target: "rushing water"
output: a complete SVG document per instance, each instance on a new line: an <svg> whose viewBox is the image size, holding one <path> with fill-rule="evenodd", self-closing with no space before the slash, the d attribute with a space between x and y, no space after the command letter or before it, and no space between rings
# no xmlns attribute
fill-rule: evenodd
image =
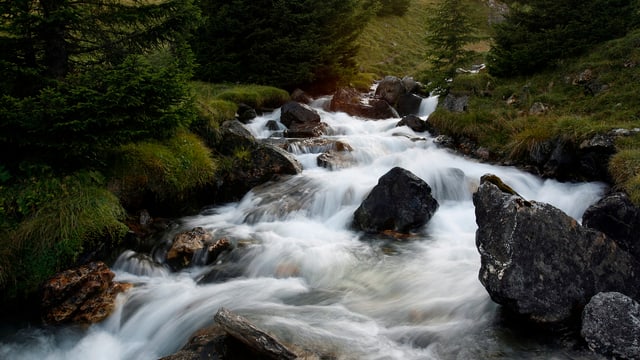
<svg viewBox="0 0 640 360"><path fill-rule="evenodd" d="M212 323L214 314L222 305L246 317L281 340L334 355L341 359L597 359L572 343L519 330L517 324L505 325L498 309L477 279L480 258L475 246L475 219L472 193L483 173L494 173L526 198L551 203L578 220L586 208L601 196L605 186L597 183L566 184L538 178L513 168L482 164L437 147L428 134L417 134L406 127L395 127L398 119L371 121L323 111L320 100L315 107L332 130L329 137L350 144L352 166L330 170L318 167L315 160L323 148L299 146L291 148L304 167L302 174L255 188L239 202L208 209L199 215L181 219L178 232L200 226L237 244L237 249L217 264L172 274L156 262L162 259L162 250L148 255L125 253L113 266L118 280L136 283L136 287L119 297L116 312L102 323L87 328L24 329L0 341L0 359L153 359L176 352L196 330ZM350 229L353 213L382 175L395 166L406 168L429 183L440 206L433 218L415 235L403 241L365 235ZM265 128L266 121L279 118L279 111L255 119L247 128L258 138L272 135ZM433 98L424 101L424 116L433 110L437 100Z"/></svg>

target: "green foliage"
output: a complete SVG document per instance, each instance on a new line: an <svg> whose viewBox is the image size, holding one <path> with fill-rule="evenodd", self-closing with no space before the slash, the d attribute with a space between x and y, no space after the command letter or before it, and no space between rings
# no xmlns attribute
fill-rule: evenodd
<svg viewBox="0 0 640 360"><path fill-rule="evenodd" d="M279 107L289 100L290 97L288 92L284 90L270 86L250 85L244 85L242 86L235 86L228 89L224 90L216 95L217 100L218 99L224 100L238 104L243 103L255 109L268 108L274 108Z"/></svg>
<svg viewBox="0 0 640 360"><path fill-rule="evenodd" d="M118 243L127 232L127 227L121 222L124 217L124 211L115 196L104 188L102 176L96 172L81 171L68 176L56 177L46 172L37 177L32 177L19 181L8 187L0 187L0 202L2 206L3 223L0 227L0 287L3 300L18 297L26 297L35 292L42 281L76 261L81 252L100 246L103 242Z"/></svg>
<svg viewBox="0 0 640 360"><path fill-rule="evenodd" d="M6 74L0 81L0 89L16 96L34 95L41 85L47 86L50 79L59 79L74 71L83 71L97 64L119 64L131 54L138 54L165 47L173 49L179 58L184 52L183 44L187 34L199 23L199 12L190 0L174 0L150 2L138 0L125 1L117 0L61 1L27 0L15 0L0 2L0 62Z"/></svg>
<svg viewBox="0 0 640 360"><path fill-rule="evenodd" d="M510 10L504 22L496 24L492 47L488 58L491 73L501 77L519 74L530 74L554 64L557 60L580 53L590 46L625 34L631 27L637 15L638 3L634 0L591 0L587 1L569 0L537 0L525 2L510 1Z"/></svg>
<svg viewBox="0 0 640 360"><path fill-rule="evenodd" d="M612 158L609 164L609 171L613 179L616 189L626 191L632 200L636 205L640 205L640 135L637 134L633 136L623 137L619 138L617 142L618 152Z"/></svg>
<svg viewBox="0 0 640 360"><path fill-rule="evenodd" d="M195 116L184 74L176 68L177 64L156 68L140 56L131 56L118 66L96 66L87 72L70 75L53 86L42 89L36 97L18 98L6 95L0 98L0 115L6 119L0 126L0 160L6 164L15 164L24 160L42 162L68 169L103 166L110 149L129 142L152 138L168 138L179 128L187 126Z"/></svg>
<svg viewBox="0 0 640 360"><path fill-rule="evenodd" d="M379 0L379 8L376 13L376 15L381 16L402 16L406 14L408 10L412 0Z"/></svg>
<svg viewBox="0 0 640 360"><path fill-rule="evenodd" d="M113 169L111 185L116 193L124 200L144 196L149 192L156 200L175 199L185 199L195 190L211 182L214 178L217 167L211 155L210 151L197 136L186 132L181 132L166 141L149 141L127 144L120 147L116 155L115 164Z"/></svg>
<svg viewBox="0 0 640 360"><path fill-rule="evenodd" d="M357 48L355 40L374 11L365 5L370 5L369 0L311 0L297 1L235 0L231 1L215 0L203 0L200 5L205 22L196 32L192 44L198 64L197 78L212 82L232 82L264 84L288 89L313 82L333 81L342 75L354 72Z"/></svg>
<svg viewBox="0 0 640 360"><path fill-rule="evenodd" d="M427 23L427 40L430 47L428 59L431 64L433 75L433 87L436 91L446 93L449 86L447 81L455 77L456 69L465 66L473 56L473 52L466 49L466 45L476 41L474 25L471 18L468 14L467 5L461 0L443 0L433 7Z"/></svg>

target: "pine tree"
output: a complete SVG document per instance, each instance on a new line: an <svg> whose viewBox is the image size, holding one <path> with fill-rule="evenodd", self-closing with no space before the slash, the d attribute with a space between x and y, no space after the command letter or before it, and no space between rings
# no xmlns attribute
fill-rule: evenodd
<svg viewBox="0 0 640 360"><path fill-rule="evenodd" d="M224 81L261 84L290 88L317 81L329 80L356 68L354 58L357 52L356 39L377 7L368 7L373 3L368 0L304 0L300 1L284 0L202 0L200 4L205 23L197 31L192 43L198 64L197 77L207 81L218 82Z"/></svg>
<svg viewBox="0 0 640 360"><path fill-rule="evenodd" d="M94 65L107 63L116 64L122 62L127 55L140 53L182 40L198 18L198 12L191 0L173 0L158 2L144 2L140 0L85 0L81 1L59 0L8 0L0 3L0 61L5 75L0 81L2 92L13 94L33 93L34 88L43 88L34 84L46 85L47 80L63 79L69 72L82 71Z"/></svg>
<svg viewBox="0 0 640 360"><path fill-rule="evenodd" d="M199 12L190 0L173 0L149 3L133 0L11 0L0 2L0 94L0 163L15 170L25 161L68 169L103 166L109 150L126 142L170 136L177 128L188 124L192 116L186 82L191 75L190 54L185 42L189 31L198 20ZM165 54L161 59L151 53Z"/></svg>
<svg viewBox="0 0 640 360"><path fill-rule="evenodd" d="M433 86L438 88L442 91L446 91L446 82L454 77L457 68L465 65L470 59L473 53L464 47L475 40L473 23L468 15L468 10L465 4L462 0L443 0L436 5L433 9L427 23L427 40L430 48L430 52L427 56L434 74Z"/></svg>
<svg viewBox="0 0 640 360"><path fill-rule="evenodd" d="M504 22L496 24L494 28L493 44L488 59L490 72L495 75L504 76L532 73L552 65L559 59L575 55L594 44L623 35L637 22L638 1L634 0L535 0L525 2L509 1L510 9Z"/></svg>

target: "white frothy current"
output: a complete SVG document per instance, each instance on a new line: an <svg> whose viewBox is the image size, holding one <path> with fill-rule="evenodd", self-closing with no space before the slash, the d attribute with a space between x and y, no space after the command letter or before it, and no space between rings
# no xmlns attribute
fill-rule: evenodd
<svg viewBox="0 0 640 360"><path fill-rule="evenodd" d="M239 313L286 342L332 354L339 359L416 359L545 358L570 359L570 354L549 349L531 348L502 339L494 321L496 308L477 279L481 259L475 247L476 227L472 194L482 175L492 172L529 200L548 202L579 220L585 209L602 195L605 186L597 183L566 184L538 178L513 168L488 165L464 158L437 147L427 133L416 134L407 127L396 127L397 119L372 121L316 109L332 130L330 139L350 144L356 165L333 171L317 166L318 153L308 152L295 154L304 166L303 173L282 182L266 184L255 189L239 202L217 207L202 214L183 219L181 230L200 226L233 239L243 250L234 261L236 275L221 283L201 283L213 266L192 269L174 274L145 257L122 258L114 267L119 281L131 281L137 286L119 297L116 312L104 322L86 329L25 329L0 343L0 358L42 359L155 359L177 351L193 332L212 323L215 312L223 306ZM353 213L381 176L397 165L408 170L429 183L440 206L435 215L423 229L407 240L373 239L350 229ZM273 134L264 128L267 121L279 119L279 110L256 119L246 127L257 137L264 138ZM431 97L423 103L424 118L434 109L437 100Z"/></svg>

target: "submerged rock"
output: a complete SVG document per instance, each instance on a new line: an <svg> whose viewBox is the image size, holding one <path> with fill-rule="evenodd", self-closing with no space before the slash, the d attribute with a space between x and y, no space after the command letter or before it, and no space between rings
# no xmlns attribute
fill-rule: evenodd
<svg viewBox="0 0 640 360"><path fill-rule="evenodd" d="M102 262L93 262L86 265L64 271L54 276L44 284L42 305L44 312L44 321L49 324L71 323L90 324L100 322L110 315L115 306L115 299L118 294L129 289L133 285L113 281L115 274Z"/></svg>
<svg viewBox="0 0 640 360"><path fill-rule="evenodd" d="M583 313L581 333L591 350L607 356L612 356L617 359L640 359L640 304L623 294L615 292L608 292L595 295L586 306Z"/></svg>
<svg viewBox="0 0 640 360"><path fill-rule="evenodd" d="M439 206L438 202L432 197L430 186L416 175L405 169L395 167L380 178L378 183L373 189L354 214L353 224L355 228L368 232L381 232L387 230L391 230L399 232L408 232L420 228L429 221Z"/></svg>
<svg viewBox="0 0 640 360"><path fill-rule="evenodd" d="M304 359L315 360L326 358L302 349L283 343L267 332L259 328L245 318L224 308L220 308L214 318L216 323L210 327L202 329L193 334L188 343L177 353L162 358L159 360L191 360L214 359L254 359L259 360L276 359L280 360L295 359Z"/></svg>
<svg viewBox="0 0 640 360"><path fill-rule="evenodd" d="M551 205L523 199L512 191L504 191L485 176L473 198L477 223L476 244L481 257L481 266L479 278L493 300L513 312L524 316L536 322L547 323L565 322L578 315L580 310L592 296L602 291L618 291L634 296L638 294L638 263L625 251L603 233L581 226L577 221Z"/></svg>

